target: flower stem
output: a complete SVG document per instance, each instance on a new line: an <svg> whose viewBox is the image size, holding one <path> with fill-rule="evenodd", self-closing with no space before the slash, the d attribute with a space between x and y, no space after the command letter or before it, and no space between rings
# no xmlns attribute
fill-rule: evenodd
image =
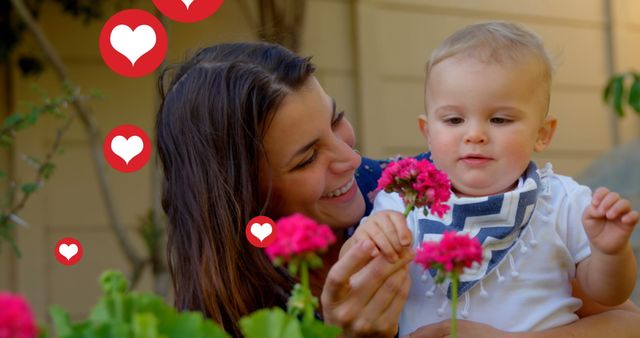
<svg viewBox="0 0 640 338"><path fill-rule="evenodd" d="M458 291L458 277L457 273L453 273L451 278L452 288L452 306L451 329L451 338L456 338L457 334L457 313Z"/></svg>
<svg viewBox="0 0 640 338"><path fill-rule="evenodd" d="M411 211L413 210L414 206L414 204L412 203L407 205L405 210L403 214L404 217L406 218Z"/></svg>
<svg viewBox="0 0 640 338"><path fill-rule="evenodd" d="M304 297L304 309L303 322L309 323L313 321L314 317L313 312L312 297L309 285L308 266L307 261L303 259L300 266L301 280L303 289Z"/></svg>

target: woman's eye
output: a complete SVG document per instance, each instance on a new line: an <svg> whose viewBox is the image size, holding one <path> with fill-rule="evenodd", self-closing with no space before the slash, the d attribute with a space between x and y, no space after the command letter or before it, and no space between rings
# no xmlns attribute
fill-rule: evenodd
<svg viewBox="0 0 640 338"><path fill-rule="evenodd" d="M344 118L344 111L340 111L342 112L339 112L331 123L331 126L334 127L340 123Z"/></svg>
<svg viewBox="0 0 640 338"><path fill-rule="evenodd" d="M458 117L451 117L453 118L449 118L445 119L445 123L450 124L454 124L454 125L463 123L465 121L462 118Z"/></svg>
<svg viewBox="0 0 640 338"><path fill-rule="evenodd" d="M294 167L294 170L299 169L301 169L312 163L315 159L318 151L314 150L311 156L304 160L300 163Z"/></svg>

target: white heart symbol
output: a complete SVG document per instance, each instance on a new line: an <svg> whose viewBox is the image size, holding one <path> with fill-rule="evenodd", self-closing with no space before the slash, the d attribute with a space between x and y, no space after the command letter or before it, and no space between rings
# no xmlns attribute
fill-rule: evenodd
<svg viewBox="0 0 640 338"><path fill-rule="evenodd" d="M128 166L129 161L142 152L144 145L142 139L138 136L132 136L128 139L120 135L118 135L112 139L111 144L111 148L114 153L125 161Z"/></svg>
<svg viewBox="0 0 640 338"><path fill-rule="evenodd" d="M187 9L188 10L189 10L189 6L196 0L181 0L185 5Z"/></svg>
<svg viewBox="0 0 640 338"><path fill-rule="evenodd" d="M69 260L78 253L78 248L76 244L66 245L68 244L63 244L59 246L58 250L60 254Z"/></svg>
<svg viewBox="0 0 640 338"><path fill-rule="evenodd" d="M257 223L253 223L250 230L251 234L258 238L261 242L272 233L272 228L270 224L268 223L261 224Z"/></svg>
<svg viewBox="0 0 640 338"><path fill-rule="evenodd" d="M154 47L156 43L156 35L154 29L147 25L141 25L132 30L127 25L119 24L111 31L110 38L110 42L113 48L128 59L134 67L136 61Z"/></svg>

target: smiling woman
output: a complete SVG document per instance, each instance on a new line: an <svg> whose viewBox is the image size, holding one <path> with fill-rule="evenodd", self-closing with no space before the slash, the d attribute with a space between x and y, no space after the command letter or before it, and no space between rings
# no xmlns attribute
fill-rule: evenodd
<svg viewBox="0 0 640 338"><path fill-rule="evenodd" d="M348 335L364 333L389 336L395 334L399 312L408 288L406 269L410 256L395 264L371 257L372 243L363 243L351 250L347 258L335 264L348 227L358 223L365 213L365 200L354 179L362 159L352 148L355 142L353 129L342 113L336 111L336 102L327 95L313 75L314 68L307 58L302 58L279 46L261 43L220 44L202 50L178 68L163 98L157 121L158 150L165 174L163 206L169 218L168 259L174 286L176 306L181 309L198 310L217 321L235 336L241 335L237 323L239 318L261 308L277 306L284 308L294 282L284 270L272 266L263 251L252 246L243 236L246 223L255 216L262 215L277 218L299 212L331 227L338 241L323 257L324 267L310 275L311 287L317 297L322 294L322 314L327 322L341 326Z"/></svg>

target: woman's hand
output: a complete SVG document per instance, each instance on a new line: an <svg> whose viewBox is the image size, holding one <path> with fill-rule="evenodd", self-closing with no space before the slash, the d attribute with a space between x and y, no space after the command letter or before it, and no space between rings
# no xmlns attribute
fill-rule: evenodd
<svg viewBox="0 0 640 338"><path fill-rule="evenodd" d="M462 338L492 338L507 337L508 333L504 331L501 331L489 325L465 320L457 319L457 337ZM402 337L405 338L446 338L450 337L450 320L444 320L438 323L424 326L409 335ZM513 333L510 333L510 337L513 337Z"/></svg>
<svg viewBox="0 0 640 338"><path fill-rule="evenodd" d="M327 324L338 326L343 329L343 336L350 337L392 337L396 334L400 312L406 300L410 287L410 278L408 272L408 263L414 258L414 253L410 250L403 251L398 261L391 265L383 255L371 256L375 246L370 240L363 240L352 247L331 267L325 282L321 297L324 319Z"/></svg>

